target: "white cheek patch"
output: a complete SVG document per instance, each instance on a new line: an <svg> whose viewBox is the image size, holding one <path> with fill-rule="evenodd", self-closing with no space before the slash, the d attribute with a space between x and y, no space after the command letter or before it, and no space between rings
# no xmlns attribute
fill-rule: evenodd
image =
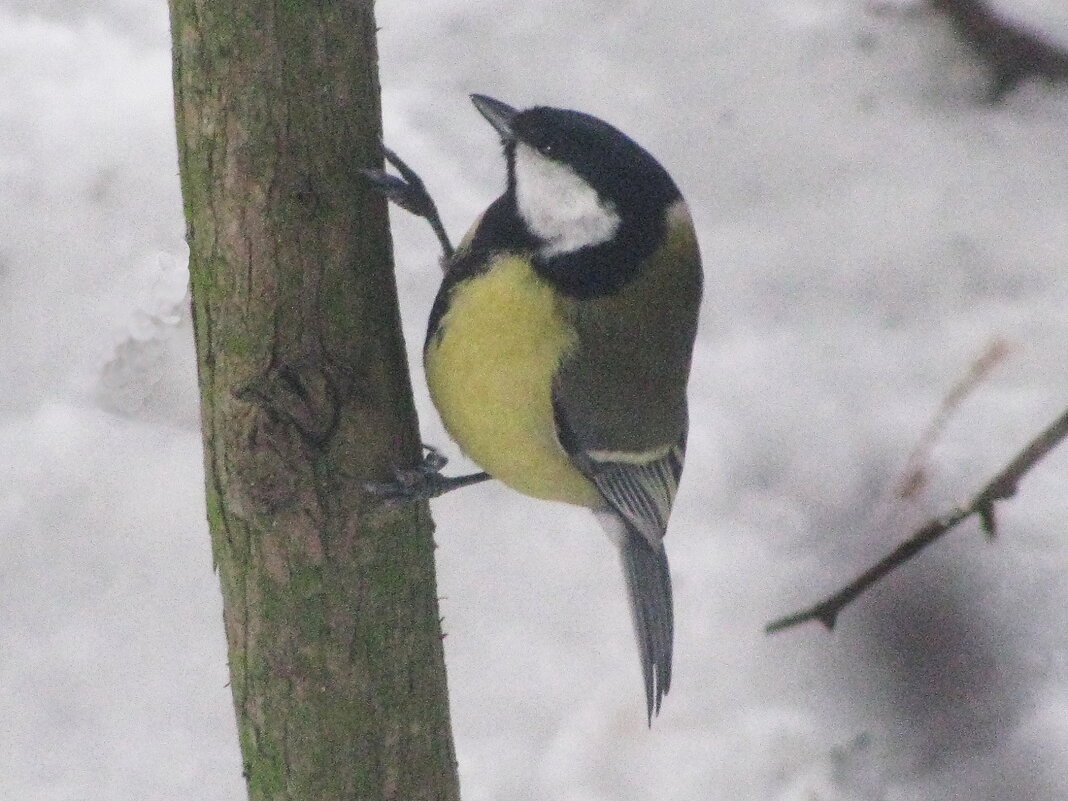
<svg viewBox="0 0 1068 801"><path fill-rule="evenodd" d="M571 168L541 154L533 148L521 142L516 145L515 158L516 192L518 211L531 233L544 242L539 255L554 256L610 241L622 221L613 204L602 199L598 193Z"/></svg>

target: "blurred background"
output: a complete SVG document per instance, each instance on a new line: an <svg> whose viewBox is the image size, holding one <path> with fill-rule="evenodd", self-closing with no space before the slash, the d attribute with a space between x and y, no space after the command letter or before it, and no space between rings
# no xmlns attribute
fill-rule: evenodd
<svg viewBox="0 0 1068 801"><path fill-rule="evenodd" d="M616 124L661 158L688 198L700 233L707 289L692 382L692 426L686 471L667 543L677 592L676 674L661 715L649 731L618 560L589 514L484 485L434 501L452 711L466 801L935 801L1058 801L1068 793L1068 445L1049 455L998 510L1002 536L992 544L969 522L847 609L833 634L813 624L768 638L763 624L830 593L925 520L969 496L1068 404L1068 84L1026 74L1004 86L1004 60L973 36L976 8L1068 50L1068 7L1060 0L1008 0L936 10L919 2L846 0L550 0L378 3L386 140L423 174L455 239L504 186L496 137L466 100L476 90L518 106L547 103L585 110ZM204 516L198 415L171 101L168 19L162 0L0 0L0 798L42 801L236 801L244 797L227 674L220 601ZM394 215L398 278L424 436L466 468L429 404L419 368L424 325L439 279L436 242L424 223ZM932 438L924 439L954 388L991 351L996 357Z"/></svg>

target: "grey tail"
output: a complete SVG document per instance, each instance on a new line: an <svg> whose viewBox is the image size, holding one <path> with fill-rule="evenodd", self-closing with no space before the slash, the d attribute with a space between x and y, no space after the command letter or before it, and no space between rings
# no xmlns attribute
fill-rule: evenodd
<svg viewBox="0 0 1068 801"><path fill-rule="evenodd" d="M670 689L673 640L673 604L669 566L665 550L661 544L651 545L645 537L630 524L625 523L626 531L621 549L626 582L641 659L647 706L648 721L650 726L653 715L659 713L662 699Z"/></svg>

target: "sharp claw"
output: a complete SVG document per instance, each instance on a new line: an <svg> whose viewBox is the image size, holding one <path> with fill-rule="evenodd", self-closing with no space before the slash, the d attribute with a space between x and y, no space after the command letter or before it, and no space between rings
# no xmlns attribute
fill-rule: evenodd
<svg viewBox="0 0 1068 801"><path fill-rule="evenodd" d="M367 481L363 483L364 491L372 495L378 496L388 501L388 500L396 495L398 488L398 482L387 482Z"/></svg>
<svg viewBox="0 0 1068 801"><path fill-rule="evenodd" d="M360 168L359 170L362 175L375 185L378 190L385 193L395 191L406 186L404 181L381 170L370 168Z"/></svg>
<svg viewBox="0 0 1068 801"><path fill-rule="evenodd" d="M415 171L411 168L393 151L383 143L382 147L384 156L388 163L392 165L401 175L404 180L412 186L425 193L425 187L422 180Z"/></svg>
<svg viewBox="0 0 1068 801"><path fill-rule="evenodd" d="M449 460L436 448L424 443L425 454L421 463L411 468L394 470L394 481L388 482L367 481L363 484L365 491L381 498L387 506L395 507L411 501L428 500L442 494L447 486L447 481L439 474Z"/></svg>
<svg viewBox="0 0 1068 801"><path fill-rule="evenodd" d="M448 464L448 457L444 456L437 447L423 443L423 447L426 451L421 469L427 470L432 473L438 473Z"/></svg>
<svg viewBox="0 0 1068 801"><path fill-rule="evenodd" d="M361 172L373 185L386 198L407 211L417 216L426 217L429 212L428 198L421 186L414 186L409 182L380 170L365 168L361 168Z"/></svg>

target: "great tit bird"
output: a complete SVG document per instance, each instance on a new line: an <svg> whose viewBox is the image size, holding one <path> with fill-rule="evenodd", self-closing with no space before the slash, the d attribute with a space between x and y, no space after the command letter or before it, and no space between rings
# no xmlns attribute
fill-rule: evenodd
<svg viewBox="0 0 1068 801"><path fill-rule="evenodd" d="M683 466L687 432L687 385L702 289L702 272L696 236L687 206L671 177L652 155L616 128L586 113L540 106L520 111L486 96L472 95L475 106L500 135L507 167L507 189L479 218L453 254L419 178L387 151L408 182L377 175L402 191L384 191L396 201L431 220L446 250L445 276L431 311L424 349L424 365L431 397L451 438L485 473L443 482L468 483L490 476L529 496L588 507L620 549L640 653L649 721L670 688L673 640L673 606L669 568L663 541ZM452 485L441 482L434 494Z"/></svg>

